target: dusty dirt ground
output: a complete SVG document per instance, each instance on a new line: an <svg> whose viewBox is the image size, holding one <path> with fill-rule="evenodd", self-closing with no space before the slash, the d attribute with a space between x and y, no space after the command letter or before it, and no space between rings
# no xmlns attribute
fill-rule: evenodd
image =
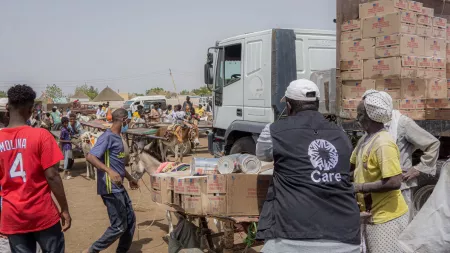
<svg viewBox="0 0 450 253"><path fill-rule="evenodd" d="M70 212L73 220L71 229L65 233L66 247L66 252L71 253L80 252L88 247L96 240L100 237L109 225L109 221L105 207L100 197L96 193L96 181L86 179L85 159L77 159L72 172L73 179L63 181L70 208ZM165 212L163 208L157 204L151 201L150 193L140 180L140 190L128 191L134 206L137 222L137 226L132 246L129 252L135 253L144 252L167 252L167 245L162 238L168 231L168 226L165 217ZM194 156L210 157L207 148L207 142L206 138L200 139L201 144ZM245 234L236 232L235 236L238 241L245 237ZM108 249L103 252L115 252L117 242ZM142 178L149 187L149 176L147 174ZM260 246L246 252L259 252ZM189 163L192 156L184 158L183 162Z"/></svg>

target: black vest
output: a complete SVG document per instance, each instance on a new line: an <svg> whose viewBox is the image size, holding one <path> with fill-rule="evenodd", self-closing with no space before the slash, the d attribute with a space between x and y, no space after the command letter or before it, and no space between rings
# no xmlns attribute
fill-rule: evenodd
<svg viewBox="0 0 450 253"><path fill-rule="evenodd" d="M317 111L303 111L294 116L273 123L270 128L273 145L274 168L273 181L261 213L258 228L257 239L266 240L276 238L283 238L293 240L310 240L321 239L338 241L353 244L360 244L360 231L359 210L350 180L350 159L352 148L351 144L344 131L334 124L329 122Z"/></svg>

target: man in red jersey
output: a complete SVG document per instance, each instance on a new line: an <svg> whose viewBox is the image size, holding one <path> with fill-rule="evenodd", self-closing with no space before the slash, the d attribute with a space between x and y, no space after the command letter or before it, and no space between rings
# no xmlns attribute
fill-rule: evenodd
<svg viewBox="0 0 450 253"><path fill-rule="evenodd" d="M7 107L10 117L9 126L0 131L0 183L2 190L2 203L0 232L8 237L12 253L36 252L36 241L40 246L43 252L63 253L65 245L63 232L69 230L71 223L71 218L68 210L68 206L62 182L57 166L63 158L62 154L52 135L47 130L40 128L31 128L25 124L31 115L36 94L31 87L24 85L16 85L8 90L8 103ZM52 198L51 193L53 193L61 209L60 214Z"/></svg>

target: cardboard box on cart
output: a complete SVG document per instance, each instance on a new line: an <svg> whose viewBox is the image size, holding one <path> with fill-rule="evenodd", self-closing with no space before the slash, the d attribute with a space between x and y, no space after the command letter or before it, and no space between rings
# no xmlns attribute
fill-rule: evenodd
<svg viewBox="0 0 450 253"><path fill-rule="evenodd" d="M268 190L272 179L272 175L231 174L225 175L212 175L208 176L208 182L207 186L208 196L208 214L222 216L236 216L259 215L262 208L263 204L266 199Z"/></svg>
<svg viewBox="0 0 450 253"><path fill-rule="evenodd" d="M186 213L193 214L202 215L206 215L207 199L206 189L207 177L205 176L189 176L175 179L174 187L174 191L175 195L174 200L175 204L180 205L180 207L184 209ZM180 201L182 203L176 203Z"/></svg>
<svg viewBox="0 0 450 253"><path fill-rule="evenodd" d="M152 194L155 194L155 197L151 199L155 202L165 204L174 204L174 181L176 178L188 176L190 172L186 171L182 172L164 173L154 174L150 176L151 187L152 189Z"/></svg>

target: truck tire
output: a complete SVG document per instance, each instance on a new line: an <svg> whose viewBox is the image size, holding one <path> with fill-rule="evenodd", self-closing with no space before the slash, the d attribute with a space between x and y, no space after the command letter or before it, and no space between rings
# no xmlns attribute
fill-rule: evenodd
<svg viewBox="0 0 450 253"><path fill-rule="evenodd" d="M252 137L251 136L247 136L239 139L234 143L230 151L230 154L237 154L241 153L246 154L250 154L255 155L256 147L256 145Z"/></svg>

